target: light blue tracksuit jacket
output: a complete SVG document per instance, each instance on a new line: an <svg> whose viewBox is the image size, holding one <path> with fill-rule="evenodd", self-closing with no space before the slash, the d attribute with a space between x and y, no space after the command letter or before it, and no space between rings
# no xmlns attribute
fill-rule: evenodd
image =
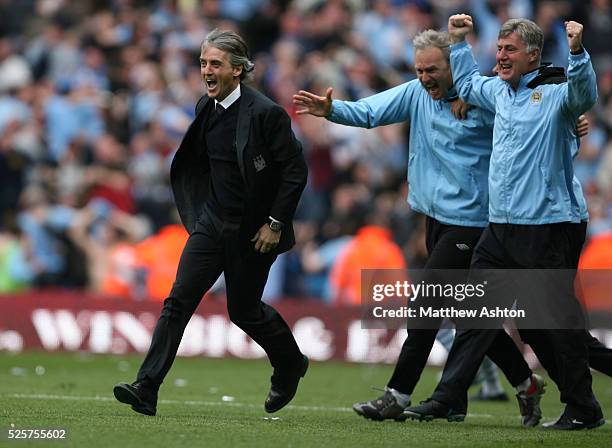
<svg viewBox="0 0 612 448"><path fill-rule="evenodd" d="M433 100L417 79L396 87L355 102L334 100L329 120L341 124L368 128L406 121L410 124L408 175L409 189L408 202L413 209L446 224L473 227L485 227L488 222L488 190L487 185L494 113L477 107L470 110L466 120L456 119L451 112L451 104L447 99Z"/></svg>
<svg viewBox="0 0 612 448"><path fill-rule="evenodd" d="M577 152L577 141L574 131L577 117L595 104L597 97L596 77L587 52L569 56L568 82L561 84L546 84L531 88L526 86L538 74L537 70L523 75L516 91L506 82L498 78L484 77L480 75L468 44L464 42L451 46L451 64L455 85L460 97L467 102L495 113L493 144L489 174L489 221L496 223L527 224L537 225L561 222L577 222L587 219L586 203L579 182L574 178L572 161Z"/></svg>

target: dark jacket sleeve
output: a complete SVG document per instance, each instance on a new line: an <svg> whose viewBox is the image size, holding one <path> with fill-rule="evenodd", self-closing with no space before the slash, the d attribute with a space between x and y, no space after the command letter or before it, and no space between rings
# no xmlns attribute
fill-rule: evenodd
<svg viewBox="0 0 612 448"><path fill-rule="evenodd" d="M285 223L290 223L293 219L300 197L306 185L308 172L302 151L302 146L295 136L291 128L291 121L288 115L282 107L275 105L268 110L265 124L267 145L275 163L279 167L280 175L278 190L270 211L272 217Z"/></svg>

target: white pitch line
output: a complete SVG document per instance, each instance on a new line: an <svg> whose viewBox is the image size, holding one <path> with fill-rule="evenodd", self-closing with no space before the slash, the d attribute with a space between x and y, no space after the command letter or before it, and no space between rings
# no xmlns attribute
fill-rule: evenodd
<svg viewBox="0 0 612 448"><path fill-rule="evenodd" d="M25 399L54 400L92 401L115 401L115 397L101 396L85 396L65 395L43 394L9 394L8 396L12 398ZM188 400L184 401L164 399L160 399L157 403L166 404L181 404L193 406L220 406L239 407L260 409L263 406L256 404L235 402L213 401ZM305 406L296 405L289 405L285 408L304 411L320 411L353 412L353 408L339 407ZM467 417L488 418L493 418L492 414L476 414L468 413Z"/></svg>
<svg viewBox="0 0 612 448"><path fill-rule="evenodd" d="M115 401L115 397L101 396L84 396L64 395L42 394L8 394L7 397L22 399L57 400L90 401ZM261 405L249 403L214 401L206 401L190 400L182 401L178 400L160 399L157 403L166 404L182 404L192 406L220 406L239 407L261 409ZM289 405L285 408L304 411L319 411L352 412L353 408L339 407L305 406L296 405ZM468 413L466 417L485 418L493 418L494 416L490 414L480 414ZM612 420L606 420L606 424L612 424ZM518 417L513 415L505 415L505 417Z"/></svg>

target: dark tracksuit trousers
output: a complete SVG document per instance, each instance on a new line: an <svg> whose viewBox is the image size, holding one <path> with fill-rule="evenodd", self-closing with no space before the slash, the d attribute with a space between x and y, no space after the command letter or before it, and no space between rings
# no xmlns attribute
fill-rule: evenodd
<svg viewBox="0 0 612 448"><path fill-rule="evenodd" d="M474 252L472 269L575 269L583 242L586 224L561 223L544 225L520 225L491 223L485 230ZM562 402L566 403L566 413L570 418L593 419L602 417L601 410L591 388L592 379L589 369L590 362L605 372L610 372L610 352L583 328L579 329L559 329L519 330L524 341L530 344L542 364L559 387ZM485 355L489 355L492 342L502 330L465 329L458 331L440 382L431 398L459 409L467 403L467 391ZM573 296L572 284L560 285L569 291L560 291L563 296Z"/></svg>
<svg viewBox="0 0 612 448"><path fill-rule="evenodd" d="M449 225L444 224L432 218L426 217L426 243L429 256L425 266L425 270L445 269L458 269L465 270L469 268L473 251L483 232L483 228ZM408 329L408 336L403 345L393 373L387 386L410 395L415 387L425 366L436 337L443 319L428 321L428 328ZM505 331L495 333L486 354L504 373L512 385L516 386L531 376L531 371L515 343ZM468 407L466 402L462 408Z"/></svg>

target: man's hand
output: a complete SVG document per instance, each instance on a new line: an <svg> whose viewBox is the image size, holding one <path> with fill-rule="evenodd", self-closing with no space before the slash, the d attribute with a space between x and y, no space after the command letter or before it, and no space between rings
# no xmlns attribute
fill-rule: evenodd
<svg viewBox="0 0 612 448"><path fill-rule="evenodd" d="M582 41L583 25L577 22L573 21L566 21L565 24L568 43L571 52L574 53L579 52L582 48Z"/></svg>
<svg viewBox="0 0 612 448"><path fill-rule="evenodd" d="M308 114L321 117L327 117L331 113L333 88L329 87L328 88L325 96L319 96L307 91L300 90L298 94L293 95L293 103L299 107L303 107L306 109L297 110L297 115Z"/></svg>
<svg viewBox="0 0 612 448"><path fill-rule="evenodd" d="M473 31L473 22L472 17L466 14L457 14L449 17L448 25L448 29L451 39L454 43L458 43L464 41L467 34Z"/></svg>
<svg viewBox="0 0 612 448"><path fill-rule="evenodd" d="M262 225L250 242L255 242L254 248L256 252L267 253L274 249L278 245L281 235L281 231L277 232L272 231L267 223Z"/></svg>
<svg viewBox="0 0 612 448"><path fill-rule="evenodd" d="M576 125L576 133L579 138L581 138L587 135L588 133L589 127L589 123L585 115L580 115L577 120Z"/></svg>
<svg viewBox="0 0 612 448"><path fill-rule="evenodd" d="M462 120L467 118L467 113L471 106L460 99L457 99L452 102L451 107L451 112L457 119Z"/></svg>

